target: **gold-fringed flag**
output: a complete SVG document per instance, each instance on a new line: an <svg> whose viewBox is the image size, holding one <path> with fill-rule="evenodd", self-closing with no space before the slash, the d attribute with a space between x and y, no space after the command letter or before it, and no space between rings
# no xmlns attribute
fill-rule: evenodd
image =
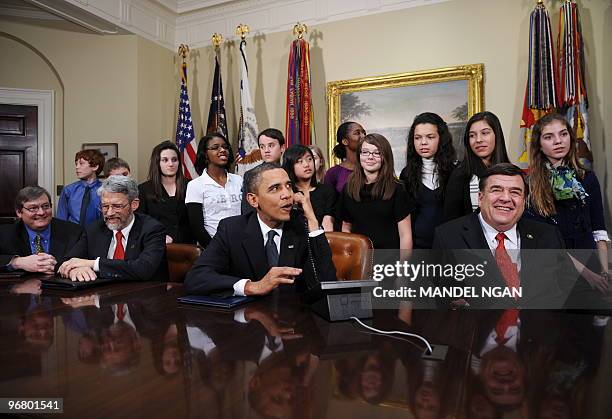
<svg viewBox="0 0 612 419"><path fill-rule="evenodd" d="M560 80L559 87L559 109L566 117L574 129L577 137L578 156L583 164L589 169L592 164L592 157L588 126L588 102L586 86L584 50L584 46L578 9L576 3L565 1L560 8L559 31L557 42L558 62L558 68Z"/></svg>
<svg viewBox="0 0 612 419"><path fill-rule="evenodd" d="M529 57L528 75L521 124L521 148L518 163L525 170L529 164L529 144L531 140L532 127L541 117L553 111L557 105L557 76L554 56L550 18L543 2L539 1L530 16Z"/></svg>
<svg viewBox="0 0 612 419"><path fill-rule="evenodd" d="M240 58L241 69L240 92L240 112L238 142L238 155L236 159L236 173L242 176L246 171L258 164L261 160L261 154L258 145L257 134L258 136L258 127L250 92L250 86L248 76L248 69L246 53L246 42L243 38L240 44Z"/></svg>
<svg viewBox="0 0 612 419"><path fill-rule="evenodd" d="M228 139L228 134L224 104L222 81L219 61L217 52L215 54L215 64L213 82L211 96L211 101L208 118L207 131L208 134L215 133L220 133Z"/></svg>
<svg viewBox="0 0 612 419"><path fill-rule="evenodd" d="M185 177L189 180L196 178L198 174L195 169L196 153L198 145L193 126L190 104L187 87L187 70L186 57L189 50L186 45L181 45L178 50L183 59L181 69L181 85L179 99L179 107L176 132L176 144L180 151L183 169Z"/></svg>
<svg viewBox="0 0 612 419"><path fill-rule="evenodd" d="M286 120L286 143L288 147L294 144L299 144L310 145L314 137L314 124L313 120L310 75L310 66L309 45L307 41L303 39L302 35L306 30L306 26L298 23L294 28L294 33L298 33L298 38L292 42L289 57L287 87Z"/></svg>

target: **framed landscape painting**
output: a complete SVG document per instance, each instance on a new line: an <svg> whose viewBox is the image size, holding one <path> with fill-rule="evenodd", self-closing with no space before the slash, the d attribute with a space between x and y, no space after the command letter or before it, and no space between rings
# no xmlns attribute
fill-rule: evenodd
<svg viewBox="0 0 612 419"><path fill-rule="evenodd" d="M82 150L89 149L95 149L101 152L106 161L112 158L118 157L118 143L82 143Z"/></svg>
<svg viewBox="0 0 612 419"><path fill-rule="evenodd" d="M330 165L334 164L332 151L336 141L336 129L342 123L348 121L358 122L364 127L367 133L380 133L388 139L393 149L395 170L398 175L405 165L406 143L409 129L415 116L423 112L433 112L439 114L448 124L459 159L463 157L462 137L466 123L470 116L482 110L484 105L483 79L484 67L483 63L415 72L330 82L327 86L328 116L328 149Z"/></svg>

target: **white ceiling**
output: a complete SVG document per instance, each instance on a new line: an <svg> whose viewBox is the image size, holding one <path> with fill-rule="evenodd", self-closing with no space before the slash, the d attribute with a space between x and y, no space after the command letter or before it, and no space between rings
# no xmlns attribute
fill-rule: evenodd
<svg viewBox="0 0 612 419"><path fill-rule="evenodd" d="M453 0L0 0L0 15L42 20L65 19L100 34L115 34L134 33L175 51L180 43L187 43L192 49L210 44L211 35L215 32L221 33L227 40L235 38L235 27L242 22L250 27L251 34L290 31L296 22L306 23L310 28L318 24L396 10L444 2Z"/></svg>

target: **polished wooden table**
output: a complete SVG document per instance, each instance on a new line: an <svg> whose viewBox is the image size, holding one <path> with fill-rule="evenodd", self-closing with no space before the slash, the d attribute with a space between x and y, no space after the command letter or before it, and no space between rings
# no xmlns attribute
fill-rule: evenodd
<svg viewBox="0 0 612 419"><path fill-rule="evenodd" d="M175 298L183 293L181 286L162 283L130 283L110 285L79 293L40 291L37 280L0 281L0 397L61 397L64 401L64 416L77 418L158 417L250 418L267 417L332 418L495 418L508 417L551 418L609 418L612 411L612 327L606 318L593 315L523 311L509 328L515 332L505 343L491 340L491 331L503 326L504 313L497 311L420 311L408 309L378 311L369 324L381 329L418 333L436 345L449 347L443 360L423 358L424 345L420 341L401 336L390 337L372 333L351 322L327 323L294 298L265 299L231 312L180 307Z"/></svg>

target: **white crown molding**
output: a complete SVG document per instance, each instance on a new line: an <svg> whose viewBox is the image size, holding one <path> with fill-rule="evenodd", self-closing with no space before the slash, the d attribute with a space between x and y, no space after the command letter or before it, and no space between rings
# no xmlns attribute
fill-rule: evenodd
<svg viewBox="0 0 612 419"><path fill-rule="evenodd" d="M44 20L63 21L64 19L35 7L28 5L24 3L23 5L13 4L1 5L0 10L0 15L33 19Z"/></svg>
<svg viewBox="0 0 612 419"><path fill-rule="evenodd" d="M231 1L225 0L177 0L177 8L176 10L178 14L182 14L191 12L207 8L212 8L216 6L222 5L225 3L231 3ZM250 2L249 0L246 2Z"/></svg>
<svg viewBox="0 0 612 419"><path fill-rule="evenodd" d="M109 22L120 28L148 39L173 51L183 42L194 48L210 45L212 33L219 32L227 39L235 39L235 27L242 22L250 26L250 33L272 33L292 29L295 23L299 21L310 26L369 15L451 1L454 0L63 0L63 2L77 7ZM61 6L61 1L53 3Z"/></svg>
<svg viewBox="0 0 612 419"><path fill-rule="evenodd" d="M151 0L161 5L167 9L175 14L179 13L178 12L178 0Z"/></svg>
<svg viewBox="0 0 612 419"><path fill-rule="evenodd" d="M168 0L161 1L162 5L152 0L63 0L96 16L104 19L132 33L136 34L174 51L175 49L176 13L164 6L172 5L172 1Z"/></svg>
<svg viewBox="0 0 612 419"><path fill-rule="evenodd" d="M309 26L397 10L451 1L451 0L293 0L242 0L177 17L176 45L187 43L192 48L204 47L211 44L211 36L213 32L219 32L227 39L235 39L235 27L241 22L249 25L251 33L272 33L292 29L296 22L302 22ZM186 2L179 1L179 8Z"/></svg>

